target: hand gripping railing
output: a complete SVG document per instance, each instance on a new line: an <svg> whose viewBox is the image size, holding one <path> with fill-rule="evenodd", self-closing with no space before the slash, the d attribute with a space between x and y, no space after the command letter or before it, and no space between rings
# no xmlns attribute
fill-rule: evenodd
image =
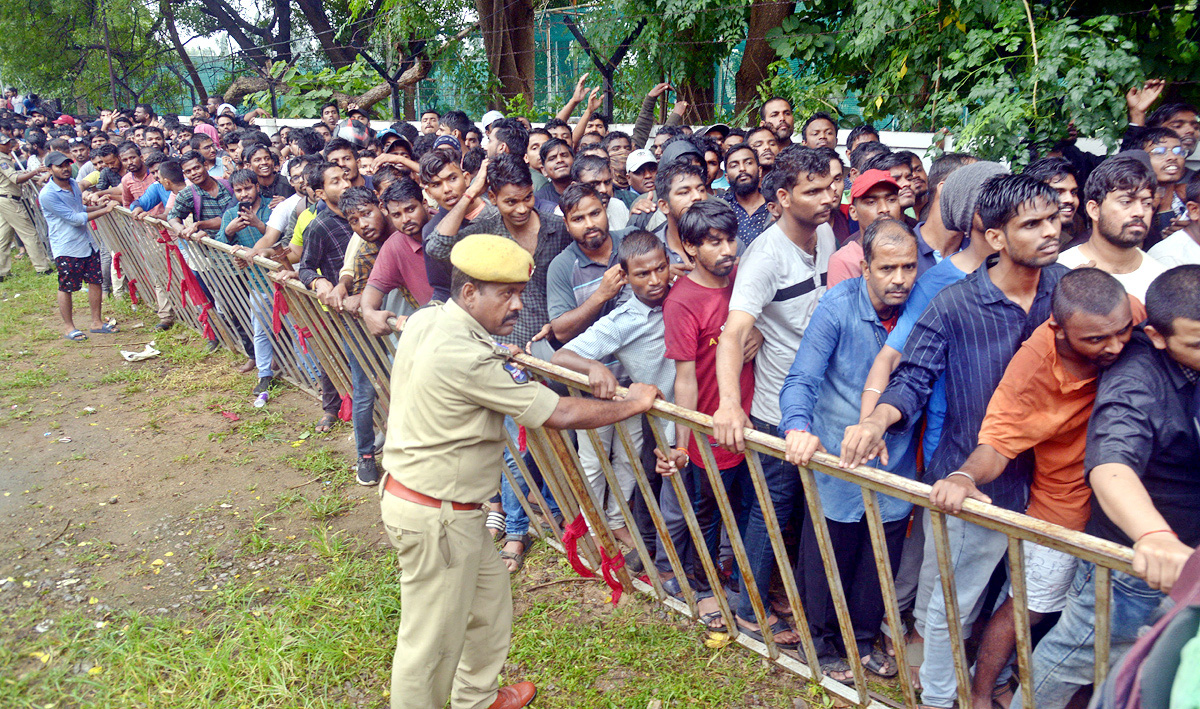
<svg viewBox="0 0 1200 709"><path fill-rule="evenodd" d="M97 221L97 232L144 291L159 285L190 327L205 331L202 313L228 347L242 349L238 332L252 332L254 317L274 320L270 342L282 356L284 377L315 394L314 357L342 394L349 395L352 379L349 357L356 358L376 389L375 423L383 430L390 399L389 378L397 338L371 335L358 315L328 309L294 278L278 284L267 275L282 266L262 257L240 268L233 247L207 238L187 244L191 267L178 257L170 229L157 220L134 221L121 209ZM781 649L766 622L771 608L758 593L733 508L710 448L699 446L724 529L763 636L761 643L739 632L715 560L711 556L689 494L679 474L662 479L678 500L690 545L713 592L732 639L824 687L830 693L858 706L885 706L894 702L868 689L865 670L857 651L844 588L816 485L815 471L851 482L861 489L890 637L903 638L893 570L887 549L878 496L885 494L923 507L930 521L944 599L956 599L945 514L929 505L930 486L875 468L843 469L832 455L817 453L808 467L798 468L799 482L822 556L822 568L805 570L827 577L853 680L852 687L822 676L783 532L762 469L761 456L784 458L785 442L779 438L747 430L747 461L755 494L766 520L772 552L801 642L799 654ZM618 444L634 464L635 482L653 529L642 527L624 495L615 495L620 513L646 566L645 576L634 578L623 565L622 551L605 515L603 502L593 495L568 431L544 428L525 431L526 458L518 440L508 442L521 475L531 483L534 464L563 515L563 523L549 516L546 496L532 483L527 496L507 467L497 460L530 520L532 531L568 555L579 573L602 575L617 599L622 592L644 591L680 613L698 619L697 598L655 492L657 476L636 463L642 457L627 423L642 426L641 418L616 424ZM1015 606L1019 674L1025 707L1032 707L1031 640L1022 546L1035 542L1096 564L1096 683L1103 682L1108 664L1111 621L1111 571L1131 573L1132 552L1128 548L1040 520L968 499L959 518L1006 535ZM656 447L667 450L663 426L681 424L700 437L713 434L711 417L659 400L644 422ZM963 617L957 602L945 603L960 707L970 703L970 667L964 642ZM514 358L537 377L580 396L590 393L587 377L526 355ZM919 703L902 643L896 642L897 678L905 706ZM609 490L621 489L603 441L594 431L575 432L592 443ZM668 594L647 546L652 539L680 584L682 601ZM194 301L179 273L204 281L217 302L215 310Z"/></svg>

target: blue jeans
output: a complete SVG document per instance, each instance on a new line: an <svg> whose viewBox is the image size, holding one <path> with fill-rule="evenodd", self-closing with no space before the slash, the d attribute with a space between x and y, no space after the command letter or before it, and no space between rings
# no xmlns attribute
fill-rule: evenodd
<svg viewBox="0 0 1200 709"><path fill-rule="evenodd" d="M751 487L746 506L746 522L743 532L743 542L758 593L764 604L768 604L768 589L776 566L774 553L764 516L758 497ZM765 481L771 497L776 517L782 526L792 515L800 486L797 468L783 460L772 456L762 455L760 459ZM740 595L734 613L745 621L756 622L750 593L741 579L739 570L739 583L743 591ZM755 429L772 436L777 435L777 427L751 416Z"/></svg>
<svg viewBox="0 0 1200 709"><path fill-rule="evenodd" d="M352 376L352 416L356 445L356 452L359 457L373 454L375 438L373 412L376 397L376 393L370 378L356 358L353 346L346 346L346 353Z"/></svg>
<svg viewBox="0 0 1200 709"><path fill-rule="evenodd" d="M528 532L530 520L524 509L516 492L509 483L508 476L501 476L501 500L506 519L506 536L510 538L519 538ZM560 511L547 486L541 478L540 474L530 456L525 456L525 461L530 470L531 475L535 477L534 484L540 484L542 494L550 508L550 515L558 516ZM504 460L510 471L513 479L517 481L523 495L528 498L530 488L507 445L504 451ZM519 427L512 418L506 416L504 420L506 430L513 441L518 440Z"/></svg>
<svg viewBox="0 0 1200 709"><path fill-rule="evenodd" d="M267 378L272 376L272 370L274 353L269 331L271 326L270 315L271 310L265 294L257 291L251 291L249 295L251 302L251 311L253 335L253 352L259 378ZM265 306L265 316L263 310Z"/></svg>
<svg viewBox="0 0 1200 709"><path fill-rule="evenodd" d="M1095 564L1080 560L1060 620L1038 644L1032 656L1032 679L1036 706L1040 709L1064 708L1079 688L1093 683L1095 659L1094 643L1096 618L1095 597ZM1152 589L1140 578L1112 571L1111 666L1136 642L1140 627L1151 623L1155 612L1167 597L1162 593ZM1022 695L1018 692L1010 709L1021 709Z"/></svg>
<svg viewBox="0 0 1200 709"><path fill-rule="evenodd" d="M965 521L957 517L945 516L949 546L949 560L954 576L959 614L965 626L969 617L984 595L995 568L1007 553L1008 543L1007 535ZM924 516L925 532L925 558L934 560L930 583L931 593L924 623L924 659L920 669L920 680L923 687L922 698L925 704L937 707L951 707L957 697L957 683L946 611L946 600L942 591L941 577L937 570L934 536L931 531L930 514Z"/></svg>

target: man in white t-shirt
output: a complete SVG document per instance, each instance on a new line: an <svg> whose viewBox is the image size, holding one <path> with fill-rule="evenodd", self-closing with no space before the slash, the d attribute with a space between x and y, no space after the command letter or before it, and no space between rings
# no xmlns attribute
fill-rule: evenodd
<svg viewBox="0 0 1200 709"><path fill-rule="evenodd" d="M821 295L825 292L829 257L838 248L829 220L840 199L842 184L835 185L828 157L808 147L792 147L777 156L773 170L782 171L776 194L781 210L779 220L750 244L741 258L729 306L730 311L715 353L720 403L713 417L715 437L720 444L739 453L744 450L743 428L750 426L771 435L786 435L777 429L780 418L779 391L796 355L803 333ZM743 538L756 586L765 605L775 559L757 496L752 499ZM790 517L798 496L799 481L795 467L778 458L762 456L762 468L777 517L782 523ZM754 328L760 330L764 341L755 358L755 388L750 418L742 410L739 377ZM759 639L763 635L754 615L749 593L743 593L734 611L741 631ZM800 637L781 619L769 610L767 621L780 648L796 647Z"/></svg>
<svg viewBox="0 0 1200 709"><path fill-rule="evenodd" d="M1118 155L1105 161L1090 174L1085 187L1086 210L1092 222L1092 233L1087 242L1061 253L1057 262L1071 269L1090 264L1113 275L1129 293L1144 302L1149 283L1168 269L1141 249L1154 213L1154 198L1157 182L1152 169L1134 157Z"/></svg>
<svg viewBox="0 0 1200 709"><path fill-rule="evenodd" d="M1192 179L1187 183L1185 202L1189 221L1180 229L1157 244L1148 251L1149 255L1168 269L1176 266L1188 264L1200 264L1200 179Z"/></svg>

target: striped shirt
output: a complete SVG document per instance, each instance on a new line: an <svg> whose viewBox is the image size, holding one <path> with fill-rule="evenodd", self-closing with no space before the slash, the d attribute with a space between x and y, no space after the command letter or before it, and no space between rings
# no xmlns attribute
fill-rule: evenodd
<svg viewBox="0 0 1200 709"><path fill-rule="evenodd" d="M1050 315L1051 295L1059 279L1069 270L1057 263L1043 267L1033 303L1028 313L1005 295L992 281L986 265L937 294L919 319L905 345L904 356L878 403L894 406L902 416L892 431L907 429L917 421L936 379L946 373L947 413L938 449L927 460L925 481L931 483L958 469L977 445L979 433L988 404L1013 356L1022 344ZM981 492L990 496L996 505L1015 511L1025 511L1033 460L1028 452L1013 460L997 480L980 486Z"/></svg>

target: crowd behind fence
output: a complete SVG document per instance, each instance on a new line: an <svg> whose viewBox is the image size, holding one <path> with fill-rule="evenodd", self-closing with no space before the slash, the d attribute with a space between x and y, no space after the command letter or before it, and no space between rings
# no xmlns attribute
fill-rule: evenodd
<svg viewBox="0 0 1200 709"><path fill-rule="evenodd" d="M679 474L659 479L635 464L636 484L647 514L636 514L622 495L614 495L641 559L649 559L648 543L658 544L680 584L680 599L667 593L656 565L647 562L643 577L630 573L603 509L583 475L573 439L587 435L597 452L610 491L622 487L595 431L571 432L545 428L526 431L523 442L510 439L509 448L525 480L534 480L530 465L535 465L562 513L561 520L542 513L550 509L537 484L526 495L503 462L498 461L530 519L532 532L565 553L576 572L604 577L615 603L624 592L643 591L682 614L699 619L697 594L688 581L683 557L667 527L655 488L662 484L674 489L693 546L732 639L803 677L819 681L827 691L857 706L886 706L895 702L868 689L864 665L855 651L847 652L854 679L847 685L821 675L795 577L786 571L795 567L784 536L785 521L777 518L762 470L761 456L784 457L784 440L753 431L746 432L747 458L754 490L766 518L772 551L800 641L799 652L781 650L767 622L771 609L757 589L731 504L711 450L701 445L702 463L716 497L720 519L762 632L763 643L738 632L720 574ZM151 218L136 220L122 207L92 222L95 233L123 270L132 296L144 300L165 297L181 321L232 350L254 357L247 349L255 318L269 324L268 331L280 376L310 394L319 394L318 365L330 376L340 394L350 395L352 377L349 355L359 362L377 391L374 419L379 430L385 429L390 395L390 368L398 336L374 337L355 314L328 310L296 279L277 282L268 275L282 266L261 256L248 263L234 255L238 248L207 238L196 241L177 240L167 223ZM843 587L815 481L816 471L850 482L861 488L891 638L904 638L893 569L888 555L878 496L887 495L914 503L929 515L945 599L956 598L944 513L930 506L928 485L873 468L842 469L834 456L817 453L809 467L799 467L800 483L821 551L823 569L806 570L827 575L845 647L857 647ZM1008 558L1016 610L1018 669L1025 707L1034 706L1030 674L1032 643L1021 545L1034 542L1096 564L1096 681L1099 686L1108 670L1112 570L1131 574L1131 549L988 504L967 500L960 517L1008 536ZM658 448L668 450L663 426L681 424L700 436L713 434L711 417L659 400L642 424ZM957 603L946 603L960 706L969 706L971 682L962 611ZM587 377L524 354L516 360L539 378L579 397L589 393ZM905 651L897 646L898 683L904 706L919 704ZM627 422L617 424L617 442L634 462L642 458ZM25 198L43 235L45 226L29 189Z"/></svg>

